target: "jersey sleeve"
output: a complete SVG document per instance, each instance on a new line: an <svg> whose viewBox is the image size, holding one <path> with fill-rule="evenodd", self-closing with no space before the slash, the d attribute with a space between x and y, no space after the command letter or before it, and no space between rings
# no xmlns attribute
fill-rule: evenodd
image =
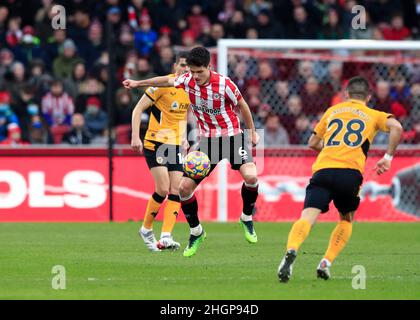
<svg viewBox="0 0 420 320"><path fill-rule="evenodd" d="M184 74L175 78L174 83L174 87L177 88L185 89L188 83L191 78L191 76L189 73L185 73L187 74Z"/></svg>
<svg viewBox="0 0 420 320"><path fill-rule="evenodd" d="M386 125L386 121L390 118L391 118L395 117L391 114L383 112L378 112L377 114L376 121L377 129L382 131L385 132L389 132L389 130Z"/></svg>
<svg viewBox="0 0 420 320"><path fill-rule="evenodd" d="M240 91L235 84L235 83L228 78L227 77L226 82L225 97L233 106L237 106L238 102L242 99L242 95Z"/></svg>
<svg viewBox="0 0 420 320"><path fill-rule="evenodd" d="M322 117L318 123L315 127L313 133L320 138L324 139L323 138L326 132L327 126L327 118L329 113L328 110L327 110Z"/></svg>
<svg viewBox="0 0 420 320"><path fill-rule="evenodd" d="M154 87L148 87L145 92L146 95L154 102L158 101L161 96L162 96L163 92L162 88Z"/></svg>

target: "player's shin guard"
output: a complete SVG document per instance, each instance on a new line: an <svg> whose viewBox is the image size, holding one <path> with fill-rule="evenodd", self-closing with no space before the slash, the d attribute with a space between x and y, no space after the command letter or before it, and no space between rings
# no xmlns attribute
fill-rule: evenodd
<svg viewBox="0 0 420 320"><path fill-rule="evenodd" d="M328 248L324 257L325 260L326 258L331 264L342 250L345 246L347 242L350 238L352 233L352 223L344 220L341 220L331 234L331 236Z"/></svg>
<svg viewBox="0 0 420 320"><path fill-rule="evenodd" d="M181 205L183 212L190 227L190 228L194 228L198 226L200 224L198 216L198 204L195 196L194 194L189 197L185 198L181 198Z"/></svg>
<svg viewBox="0 0 420 320"><path fill-rule="evenodd" d="M253 214L256 201L258 197L258 182L254 185L249 185L244 182L242 186L241 193L242 198L243 202L243 214L249 216Z"/></svg>
<svg viewBox="0 0 420 320"><path fill-rule="evenodd" d="M169 193L168 199L165 206L164 213L164 218L162 228L162 233L172 233L172 231L176 222L177 216L179 212L180 208L180 199L178 195L170 194Z"/></svg>
<svg viewBox="0 0 420 320"><path fill-rule="evenodd" d="M157 215L161 205L165 198L165 197L160 196L158 193L154 192L152 196L149 200L147 206L145 216L144 215L143 227L147 229L152 229L153 222L156 216Z"/></svg>
<svg viewBox="0 0 420 320"><path fill-rule="evenodd" d="M311 225L309 221L301 218L293 224L288 237L287 250L293 250L298 251L298 250L309 234L311 229Z"/></svg>

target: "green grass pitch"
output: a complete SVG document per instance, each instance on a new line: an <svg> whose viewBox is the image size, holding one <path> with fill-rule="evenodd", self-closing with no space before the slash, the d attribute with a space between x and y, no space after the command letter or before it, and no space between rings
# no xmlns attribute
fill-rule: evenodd
<svg viewBox="0 0 420 320"><path fill-rule="evenodd" d="M327 246L330 234L336 224L324 223L317 224L299 252L292 279L286 284L278 283L276 271L284 250L291 223L255 223L259 239L258 245L251 245L245 242L241 227L235 223L202 223L208 235L194 258L183 258L182 251L188 236L188 226L184 223L176 224L174 238L182 243L182 249L177 252L148 253L137 233L139 223L79 224L5 224L0 224L0 299L230 299L420 299L420 235L418 223L355 223L352 238L332 268L332 279L326 281L316 279L315 269ZM66 273L66 290L52 290L52 268L56 265L64 265ZM353 274L351 269L356 265L362 265L366 271L366 289L356 289L352 287ZM160 223L155 223L155 233L160 235Z"/></svg>

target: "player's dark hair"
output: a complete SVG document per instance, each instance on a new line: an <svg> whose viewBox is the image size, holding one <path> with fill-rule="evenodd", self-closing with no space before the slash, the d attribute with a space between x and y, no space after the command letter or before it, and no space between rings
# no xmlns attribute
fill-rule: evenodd
<svg viewBox="0 0 420 320"><path fill-rule="evenodd" d="M188 59L188 53L189 55L188 51L182 51L176 54L176 63L178 64L180 60L180 59L185 58L183 59Z"/></svg>
<svg viewBox="0 0 420 320"><path fill-rule="evenodd" d="M360 76L356 76L356 77L351 78L348 83L346 89L350 98L365 100L368 96L370 91L368 82L365 78Z"/></svg>
<svg viewBox="0 0 420 320"><path fill-rule="evenodd" d="M210 53L206 48L202 47L196 47L191 50L190 51L187 58L187 64L190 66L200 67L205 66L203 67L208 67L210 63Z"/></svg>

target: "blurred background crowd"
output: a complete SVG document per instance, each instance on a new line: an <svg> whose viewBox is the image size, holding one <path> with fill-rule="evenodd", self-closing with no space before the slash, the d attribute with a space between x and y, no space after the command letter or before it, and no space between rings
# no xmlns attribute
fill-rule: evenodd
<svg viewBox="0 0 420 320"><path fill-rule="evenodd" d="M126 91L119 85L124 78L142 79L170 73L176 52L201 45L212 49L220 38L277 39L332 39L419 40L420 0L367 0L363 1L347 0L215 0L209 1L181 0L70 0L66 1L38 0L0 0L0 145L36 144L106 144L108 119L112 119L114 142L124 144L130 141L131 113L143 90ZM286 59L273 56L239 54L230 59L229 75L237 84L253 111L257 127L265 130L265 142L267 147L291 144L305 144L320 114L329 106L343 100L343 86L349 77L359 74L367 76L372 84L372 107L395 114L405 127L404 143L420 144L420 56L414 54L412 63L392 63L344 61L333 57L349 55L343 52L333 52L329 59L302 59L298 57ZM57 4L65 6L67 19L65 30L55 30L50 26L53 15L51 8ZM350 24L355 15L351 9L358 4L364 5L367 13L361 17L366 24L366 29L354 30ZM107 48L108 34L115 53L115 74L108 75L109 54ZM106 106L109 101L112 105L112 114L108 114ZM114 87L107 86L110 77L114 80ZM147 125L148 117L145 113L142 126ZM383 143L385 138L378 136L376 142Z"/></svg>

